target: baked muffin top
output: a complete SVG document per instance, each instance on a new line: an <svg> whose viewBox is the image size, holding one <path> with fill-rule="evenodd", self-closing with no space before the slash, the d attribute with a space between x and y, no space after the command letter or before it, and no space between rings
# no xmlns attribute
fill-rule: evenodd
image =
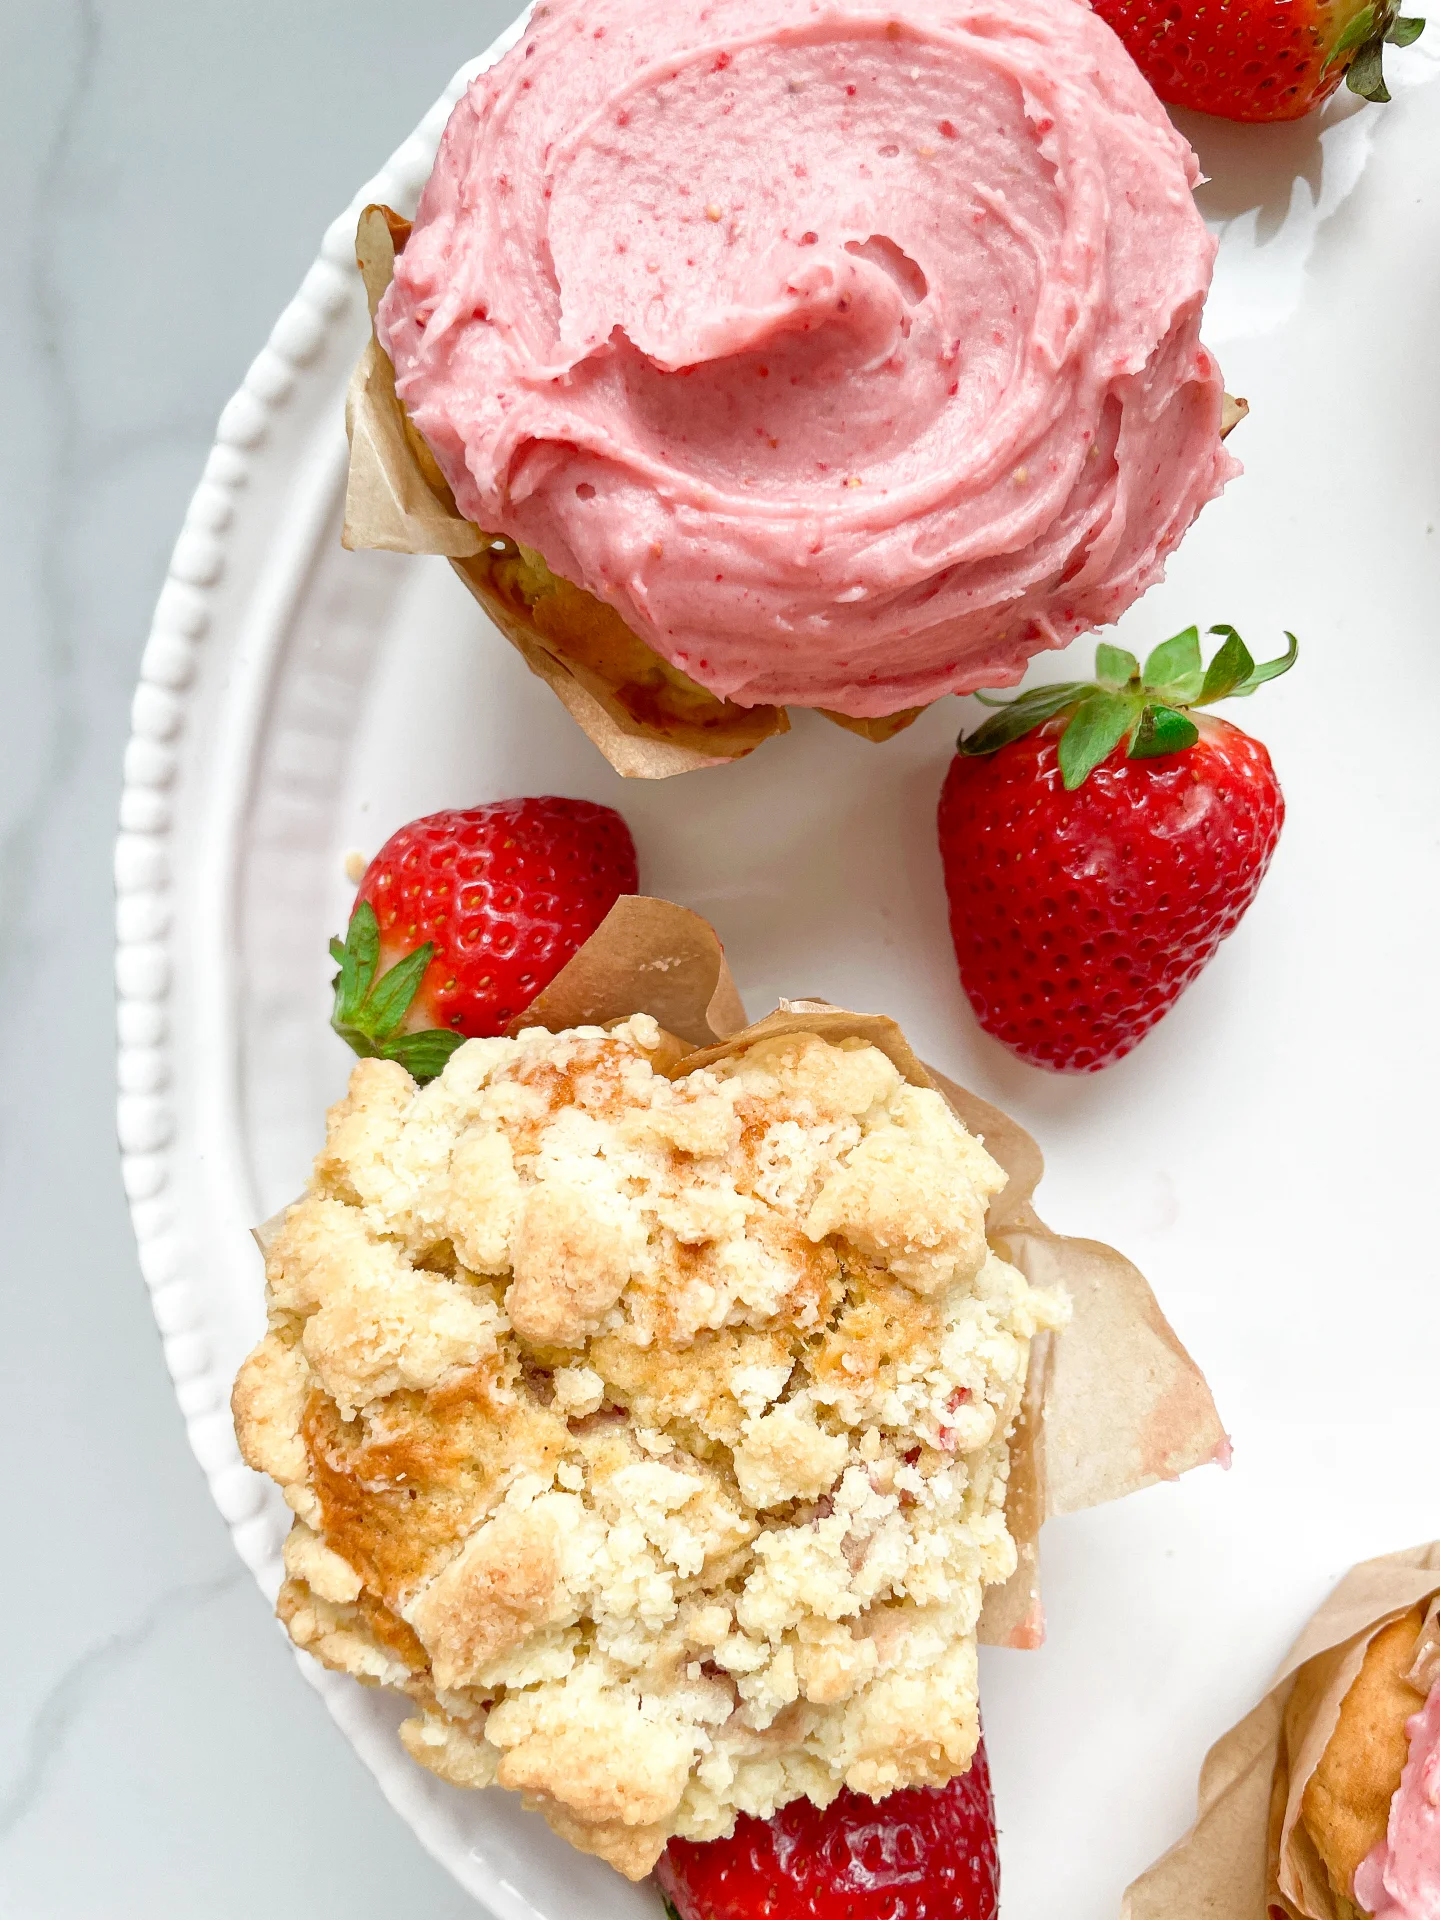
<svg viewBox="0 0 1440 1920"><path fill-rule="evenodd" d="M394 1063L361 1060L330 1122L306 1197L290 1210L266 1257L270 1330L240 1372L233 1403L244 1457L279 1482L295 1514L279 1611L294 1639L329 1665L412 1694L420 1709L401 1731L413 1756L453 1783L516 1788L570 1841L640 1878L672 1834L709 1838L804 1793L823 1805L845 1784L875 1796L963 1772L977 1740L975 1631L984 1591L1015 1567L1004 1511L1010 1447L1033 1335L1064 1322L1064 1301L1033 1289L985 1243L985 1209L1005 1175L934 1090L910 1085L877 1047L805 1034L762 1039L704 1068L668 1078L677 1048L640 1015L619 1026L468 1042L424 1090Z"/></svg>

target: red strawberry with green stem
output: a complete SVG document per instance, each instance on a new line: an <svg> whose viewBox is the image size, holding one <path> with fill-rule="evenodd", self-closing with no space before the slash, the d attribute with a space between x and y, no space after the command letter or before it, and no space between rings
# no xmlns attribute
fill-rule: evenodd
<svg viewBox="0 0 1440 1920"><path fill-rule="evenodd" d="M670 1912L680 1920L996 1920L999 1878L994 1810L983 1740L968 1772L938 1789L902 1789L877 1801L845 1788L825 1810L798 1798L765 1821L741 1814L731 1837L707 1842L671 1840L655 1871Z"/></svg>
<svg viewBox="0 0 1440 1920"><path fill-rule="evenodd" d="M332 1025L359 1055L396 1059L420 1081L435 1077L464 1038L497 1036L535 999L602 922L619 896L638 891L636 852L627 825L615 810L590 802L551 796L494 802L478 808L438 812L403 826L387 841L364 872L345 941L330 942L337 966Z"/></svg>
<svg viewBox="0 0 1440 1920"><path fill-rule="evenodd" d="M1351 90L1373 102L1389 101L1383 74L1384 46L1408 46L1422 33L1425 20L1401 16L1396 0L1249 0L1244 6L1233 0L1094 0L1095 11L1116 31L1159 96L1167 102L1237 121L1266 122L1298 119L1316 108L1345 80Z"/></svg>
<svg viewBox="0 0 1440 1920"><path fill-rule="evenodd" d="M1094 1071L1126 1055L1196 977L1248 908L1270 863L1285 815L1282 794L1264 745L1223 720L1191 710L1250 693L1294 664L1297 642L1282 657L1257 667L1234 628L1221 626L1222 645L1206 669L1195 627L1156 647L1141 670L1133 655L1109 644L1096 648L1096 680L1036 687L1010 701L959 745L940 797L938 829L960 979L983 1027L1024 1059L1060 1071Z"/></svg>

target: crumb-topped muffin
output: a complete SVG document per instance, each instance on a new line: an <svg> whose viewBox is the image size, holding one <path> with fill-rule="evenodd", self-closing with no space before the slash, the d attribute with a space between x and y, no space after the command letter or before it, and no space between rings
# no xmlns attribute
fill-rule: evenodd
<svg viewBox="0 0 1440 1920"><path fill-rule="evenodd" d="M1067 1313L987 1248L984 1212L1005 1175L936 1092L910 1085L876 1047L803 1035L769 1039L673 1080L674 1049L648 1016L617 1026L468 1042L423 1091L396 1064L363 1059L330 1119L307 1197L291 1209L266 1258L270 1329L241 1371L233 1402L244 1457L279 1482L296 1514L278 1609L294 1641L330 1666L410 1693L420 1710L401 1730L411 1755L452 1783L518 1789L566 1839L639 1879L673 1834L709 1839L803 1794L825 1805L844 1784L874 1796L963 1772L977 1741L975 1632L985 1586L1007 1579L1016 1559L1004 1518L1009 1445L1034 1335Z"/></svg>

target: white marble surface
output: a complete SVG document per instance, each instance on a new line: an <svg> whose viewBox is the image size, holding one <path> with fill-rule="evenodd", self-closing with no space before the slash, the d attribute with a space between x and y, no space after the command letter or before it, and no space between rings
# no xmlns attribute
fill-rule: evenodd
<svg viewBox="0 0 1440 1920"><path fill-rule="evenodd" d="M8 1512L0 1589L0 1912L6 1920L365 1919L402 1910L439 1920L476 1910L390 1811L297 1668L229 1540L186 1444L135 1260L114 1151L111 846L131 688L154 597L221 407L311 260L326 224L415 123L462 60L483 48L510 16L510 0L244 0L0 0L0 180L7 212L7 296L0 311L0 354L7 390L0 444L0 903L0 993L13 1011L0 1052L1 1349L8 1361L0 1414Z"/></svg>

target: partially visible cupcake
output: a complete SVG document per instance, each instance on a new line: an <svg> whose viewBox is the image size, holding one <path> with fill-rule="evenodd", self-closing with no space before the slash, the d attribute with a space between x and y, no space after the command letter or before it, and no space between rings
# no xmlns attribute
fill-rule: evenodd
<svg viewBox="0 0 1440 1920"><path fill-rule="evenodd" d="M1375 1920L1432 1920L1440 1911L1440 1686L1440 1664L1421 1650L1426 1610L1418 1606L1381 1630L1370 1642L1360 1671L1344 1698L1336 1725L1303 1792L1300 1821L1317 1851L1337 1899Z"/></svg>
<svg viewBox="0 0 1440 1920"><path fill-rule="evenodd" d="M1267 1693L1207 1753L1200 1774L1198 1814L1193 1827L1126 1890L1120 1920L1436 1920L1440 1915L1440 1543L1432 1541L1351 1567L1301 1631Z"/></svg>
<svg viewBox="0 0 1440 1920"><path fill-rule="evenodd" d="M1015 681L1032 655L1115 619L1152 583L1199 510L1238 469L1222 448L1223 382L1198 333L1215 250L1192 200L1197 163L1113 33L1075 0L1014 0L1001 15L970 0L901 0L884 19L852 7L809 13L790 0L553 0L457 106L376 322L405 412L458 511L490 537L462 567L513 637L531 635L613 693L640 726L700 728L747 710L813 705L881 737L939 695Z"/></svg>

